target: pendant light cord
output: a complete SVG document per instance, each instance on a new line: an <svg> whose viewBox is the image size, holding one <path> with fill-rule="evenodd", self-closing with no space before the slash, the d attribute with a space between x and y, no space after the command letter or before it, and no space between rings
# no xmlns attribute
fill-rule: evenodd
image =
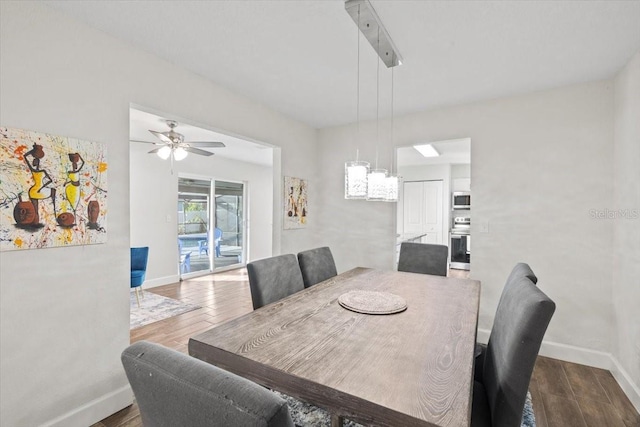
<svg viewBox="0 0 640 427"><path fill-rule="evenodd" d="M376 97L377 101L376 106L376 150L375 165L375 169L378 169L378 160L379 138L379 91L379 85L380 59L377 62L377 72L376 79L377 77ZM377 40L377 51L380 52L380 39L379 41L380 29L378 25Z"/></svg>
<svg viewBox="0 0 640 427"><path fill-rule="evenodd" d="M390 175L392 175L394 167L395 150L394 137L394 68L396 67L392 67L391 70L391 144L392 154L390 162L391 162L390 169Z"/></svg>
<svg viewBox="0 0 640 427"><path fill-rule="evenodd" d="M360 67L360 33L361 35L360 26L360 5L358 5L358 14L357 37L357 92L357 98L356 102L357 108L357 121L356 144L356 162L360 161L359 160L359 151L360 129Z"/></svg>

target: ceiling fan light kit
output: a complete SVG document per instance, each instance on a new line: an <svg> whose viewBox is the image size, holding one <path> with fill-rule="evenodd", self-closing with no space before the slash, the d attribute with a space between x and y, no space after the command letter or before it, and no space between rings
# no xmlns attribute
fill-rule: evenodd
<svg viewBox="0 0 640 427"><path fill-rule="evenodd" d="M180 161L187 157L188 153L185 148L179 146L173 150L173 154L174 158L176 161Z"/></svg>
<svg viewBox="0 0 640 427"><path fill-rule="evenodd" d="M167 145L163 147L162 146L159 150L158 148L157 154L161 159L166 160L170 157L172 153L172 148Z"/></svg>
<svg viewBox="0 0 640 427"><path fill-rule="evenodd" d="M349 161L345 163L345 199L365 199L369 201L376 201L397 202L398 196L399 176L388 173L386 169L379 169L377 164L378 156L378 137L376 143L376 161L374 170L370 170L369 163L358 159L358 148L356 152L356 161ZM364 35L376 52L383 63L389 68L402 64L402 59L369 0L347 0L344 7L358 27L357 119L356 117L358 129L356 137L356 142L359 138L360 49L360 34ZM377 88L379 92L379 63L378 61L377 80ZM377 111L379 108L379 93L377 93ZM376 112L376 121L379 128L379 116ZM392 105L393 103L393 73L392 75ZM393 104L392 106L392 132L393 136Z"/></svg>

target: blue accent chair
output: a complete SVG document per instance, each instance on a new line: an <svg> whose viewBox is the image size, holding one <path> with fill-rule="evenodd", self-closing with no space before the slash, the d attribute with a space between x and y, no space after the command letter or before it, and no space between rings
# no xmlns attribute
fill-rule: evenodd
<svg viewBox="0 0 640 427"><path fill-rule="evenodd" d="M139 291L141 288L146 276L146 271L148 259L149 247L130 247L131 265L131 278L130 287L135 290L138 307L140 306L139 299Z"/></svg>

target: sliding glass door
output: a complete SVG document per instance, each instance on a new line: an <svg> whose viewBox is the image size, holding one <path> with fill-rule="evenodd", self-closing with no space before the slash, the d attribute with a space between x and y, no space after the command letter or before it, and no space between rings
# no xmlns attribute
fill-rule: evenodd
<svg viewBox="0 0 640 427"><path fill-rule="evenodd" d="M179 269L181 277L199 272L208 273L212 271L211 257L209 255L209 246L211 230L211 180L192 179L180 177L178 185L178 229Z"/></svg>
<svg viewBox="0 0 640 427"><path fill-rule="evenodd" d="M244 183L180 176L178 186L178 234L179 270L181 279L209 273L215 270L233 268L243 265L245 259L246 235L245 228L246 222L244 217L245 207Z"/></svg>
<svg viewBox="0 0 640 427"><path fill-rule="evenodd" d="M217 243L214 260L214 268L217 269L243 264L245 257L245 235L244 204L245 200L243 183L215 180L215 210L216 224L215 228L220 240L215 242Z"/></svg>

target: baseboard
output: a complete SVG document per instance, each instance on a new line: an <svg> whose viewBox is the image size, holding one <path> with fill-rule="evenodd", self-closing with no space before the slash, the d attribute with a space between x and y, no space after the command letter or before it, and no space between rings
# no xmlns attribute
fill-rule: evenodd
<svg viewBox="0 0 640 427"><path fill-rule="evenodd" d="M47 423L43 424L43 427L83 427L90 426L116 412L132 404L133 400L133 394L129 384L105 395L91 401Z"/></svg>
<svg viewBox="0 0 640 427"><path fill-rule="evenodd" d="M609 370L612 374L637 411L640 412L640 385L635 383L631 377L612 354L580 347L563 344L547 341L543 341L539 354L543 356L566 361L590 366L603 369ZM483 343L487 343L491 331L484 329L479 329L477 335L477 340Z"/></svg>
<svg viewBox="0 0 640 427"><path fill-rule="evenodd" d="M598 351L570 345L563 344L547 341L543 341L539 353L540 355L552 358L603 369L610 370L612 366L611 354L606 352Z"/></svg>
<svg viewBox="0 0 640 427"><path fill-rule="evenodd" d="M152 288L169 284L173 284L180 281L180 275L177 274L154 279L146 280L143 284L143 289ZM226 267L222 267L216 268L213 273L217 273L234 270L236 269L245 267L247 265L244 263L240 264L234 264Z"/></svg>
<svg viewBox="0 0 640 427"><path fill-rule="evenodd" d="M612 364L610 371L637 411L640 413L640 385L634 383L632 379L625 369L620 364L616 358L612 356L611 358Z"/></svg>
<svg viewBox="0 0 640 427"><path fill-rule="evenodd" d="M145 280L143 284L143 289L152 288L164 285L176 283L180 281L180 276L177 274L172 275L154 279L149 280Z"/></svg>

